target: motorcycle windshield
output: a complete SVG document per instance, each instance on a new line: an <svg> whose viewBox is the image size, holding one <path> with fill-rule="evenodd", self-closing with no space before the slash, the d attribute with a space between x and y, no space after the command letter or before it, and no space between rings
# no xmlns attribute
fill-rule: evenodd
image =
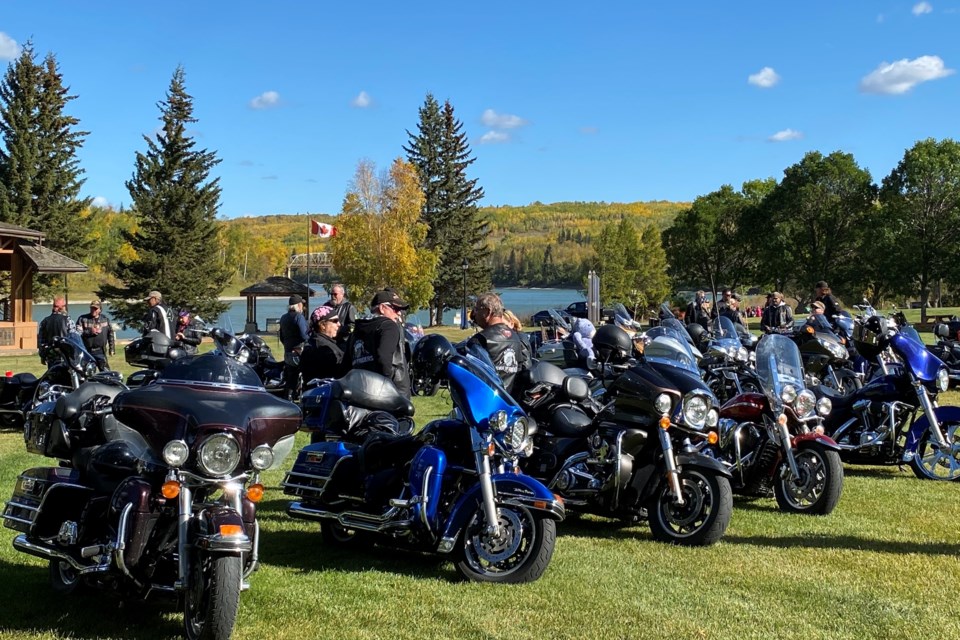
<svg viewBox="0 0 960 640"><path fill-rule="evenodd" d="M557 310L553 309L548 309L547 312L555 326L559 327L569 332L571 327L569 323L561 316Z"/></svg>
<svg viewBox="0 0 960 640"><path fill-rule="evenodd" d="M214 353L206 354L179 359L164 369L158 384L184 384L217 387L235 390L264 390L259 377L253 369L230 358Z"/></svg>
<svg viewBox="0 0 960 640"><path fill-rule="evenodd" d="M71 333L62 339L60 346L60 350L64 355L71 367L84 372L88 366L96 362L92 355L86 349L79 335Z"/></svg>
<svg viewBox="0 0 960 640"><path fill-rule="evenodd" d="M447 372L450 379L451 393L455 406L469 423L477 426L486 425L492 415L498 411L505 411L509 417L523 413L516 401L504 390L500 378L496 373L486 351L481 347L467 349L465 354L451 359L447 366Z"/></svg>
<svg viewBox="0 0 960 640"><path fill-rule="evenodd" d="M645 334L644 358L648 361L659 363L681 368L699 376L697 361L686 339L674 328L665 324L649 329Z"/></svg>
<svg viewBox="0 0 960 640"><path fill-rule="evenodd" d="M716 346L737 351L742 345L739 335L732 321L727 316L719 316L711 321L710 329L713 335L711 341L711 346Z"/></svg>
<svg viewBox="0 0 960 640"><path fill-rule="evenodd" d="M821 314L813 314L808 320L809 324L814 327L815 331L833 334L834 333L833 329L825 315Z"/></svg>
<svg viewBox="0 0 960 640"><path fill-rule="evenodd" d="M915 339L903 330L894 334L890 340L891 347L903 360L917 378L923 382L932 382L936 380L939 369L946 365L927 349L917 335Z"/></svg>
<svg viewBox="0 0 960 640"><path fill-rule="evenodd" d="M842 332L844 336L849 337L853 335L854 321L849 315L842 313L837 316L835 320L837 325Z"/></svg>
<svg viewBox="0 0 960 640"><path fill-rule="evenodd" d="M760 339L756 351L756 367L759 381L763 390L775 412L779 413L783 408L782 391L787 385L792 386L798 393L804 389L804 376L801 355L798 347L790 338L779 334L767 334Z"/></svg>

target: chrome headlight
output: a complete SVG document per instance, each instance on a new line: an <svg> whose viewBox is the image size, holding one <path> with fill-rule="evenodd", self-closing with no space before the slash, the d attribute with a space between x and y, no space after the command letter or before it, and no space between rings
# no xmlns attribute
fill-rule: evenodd
<svg viewBox="0 0 960 640"><path fill-rule="evenodd" d="M784 403L789 404L793 403L797 396L797 392L796 388L791 385L786 385L781 392L781 399Z"/></svg>
<svg viewBox="0 0 960 640"><path fill-rule="evenodd" d="M683 416L685 425L699 430L704 427L710 407L706 399L700 395L691 394L684 398L683 403Z"/></svg>
<svg viewBox="0 0 960 640"><path fill-rule="evenodd" d="M528 432L528 421L526 417L521 416L514 421L510 426L505 438L507 446L514 451L520 451L523 447L527 438Z"/></svg>
<svg viewBox="0 0 960 640"><path fill-rule="evenodd" d="M947 391L949 384L949 372L945 367L941 367L937 374L937 386L940 391L943 392Z"/></svg>
<svg viewBox="0 0 960 640"><path fill-rule="evenodd" d="M819 344L829 351L834 358L839 359L848 359L848 353L845 347L832 341L818 338Z"/></svg>
<svg viewBox="0 0 960 640"><path fill-rule="evenodd" d="M825 417L831 412L832 408L832 401L828 398L824 397L817 401L816 410L819 415Z"/></svg>
<svg viewBox="0 0 960 640"><path fill-rule="evenodd" d="M259 471L266 470L272 466L275 458L275 455L272 449L269 445L264 444L258 446L251 452L250 459L252 467Z"/></svg>
<svg viewBox="0 0 960 640"><path fill-rule="evenodd" d="M167 443L162 450L162 456L165 463L174 468L179 468L185 463L189 456L189 449L186 443L181 440L174 440Z"/></svg>
<svg viewBox="0 0 960 640"><path fill-rule="evenodd" d="M672 402L670 396L667 394L661 394L656 397L654 404L655 409L661 414L665 414L669 413L672 406Z"/></svg>
<svg viewBox="0 0 960 640"><path fill-rule="evenodd" d="M502 433L506 431L508 427L508 420L507 413L502 410L493 413L489 420L489 425L492 430L497 433Z"/></svg>
<svg viewBox="0 0 960 640"><path fill-rule="evenodd" d="M744 347L740 347L737 351L737 355L736 359L740 362L747 362L749 359L749 354L748 350Z"/></svg>
<svg viewBox="0 0 960 640"><path fill-rule="evenodd" d="M85 367L83 372L85 377L89 378L95 375L98 371L96 362L88 362Z"/></svg>
<svg viewBox="0 0 960 640"><path fill-rule="evenodd" d="M793 403L793 407L798 416L805 417L812 414L815 408L817 400L814 394L808 390L802 390L797 396Z"/></svg>
<svg viewBox="0 0 960 640"><path fill-rule="evenodd" d="M705 426L712 429L718 425L719 419L718 412L714 409L711 408L708 412L706 417Z"/></svg>
<svg viewBox="0 0 960 640"><path fill-rule="evenodd" d="M199 448L199 465L204 472L213 476L225 476L231 473L236 467L240 460L240 446L234 437L228 434L222 433L208 437Z"/></svg>

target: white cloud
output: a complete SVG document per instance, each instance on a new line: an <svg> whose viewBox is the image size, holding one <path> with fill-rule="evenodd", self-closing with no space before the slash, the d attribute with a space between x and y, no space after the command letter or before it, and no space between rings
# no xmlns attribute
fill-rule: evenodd
<svg viewBox="0 0 960 640"><path fill-rule="evenodd" d="M758 72L749 76L748 77L748 83L763 88L770 88L776 85L781 79L772 67L764 67Z"/></svg>
<svg viewBox="0 0 960 640"><path fill-rule="evenodd" d="M20 48L17 42L12 38L3 32L0 32L0 60L14 60L20 53Z"/></svg>
<svg viewBox="0 0 960 640"><path fill-rule="evenodd" d="M250 101L249 106L254 109L267 109L279 106L280 100L280 96L278 92L274 91L266 91Z"/></svg>
<svg viewBox="0 0 960 640"><path fill-rule="evenodd" d="M955 74L955 70L946 68L942 59L937 56L922 56L912 60L904 59L891 63L883 62L872 72L863 78L860 83L860 91L866 93L896 95L905 93L918 84Z"/></svg>
<svg viewBox="0 0 960 640"><path fill-rule="evenodd" d="M484 134L479 141L480 144L487 144L504 143L510 141L510 137L509 134L503 132L491 130Z"/></svg>
<svg viewBox="0 0 960 640"><path fill-rule="evenodd" d="M351 101L351 105L357 108L366 108L372 105L372 99L369 94L365 91L360 91L360 93Z"/></svg>
<svg viewBox="0 0 960 640"><path fill-rule="evenodd" d="M929 2L923 1L918 3L913 6L912 11L913 15L918 16L931 13L933 9L932 5Z"/></svg>
<svg viewBox="0 0 960 640"><path fill-rule="evenodd" d="M530 123L521 117L516 115L506 114L499 114L492 109L486 109L481 116L481 121L484 126L499 130L506 130L518 128Z"/></svg>
<svg viewBox="0 0 960 640"><path fill-rule="evenodd" d="M105 208L110 206L110 204L106 197L102 196L95 196L91 202L92 206L101 208Z"/></svg>
<svg viewBox="0 0 960 640"><path fill-rule="evenodd" d="M803 135L801 132L788 128L777 132L768 138L768 142L784 142L801 139Z"/></svg>

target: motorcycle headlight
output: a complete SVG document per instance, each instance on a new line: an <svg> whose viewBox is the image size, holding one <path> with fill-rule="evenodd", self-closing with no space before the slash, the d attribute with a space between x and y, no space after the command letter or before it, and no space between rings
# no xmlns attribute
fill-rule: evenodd
<svg viewBox="0 0 960 640"><path fill-rule="evenodd" d="M513 423L509 425L504 433L503 444L510 451L519 453L523 450L528 441L530 423L526 417L520 415Z"/></svg>
<svg viewBox="0 0 960 640"><path fill-rule="evenodd" d="M502 410L496 412L490 417L489 422L490 428L497 433L502 433L506 431L508 427L508 418L506 412Z"/></svg>
<svg viewBox="0 0 960 640"><path fill-rule="evenodd" d="M832 408L832 401L828 398L824 397L817 401L816 410L819 415L825 417L831 412Z"/></svg>
<svg viewBox="0 0 960 640"><path fill-rule="evenodd" d="M665 414L669 413L672 406L672 402L670 396L667 394L661 394L656 397L654 404L656 410L661 414Z"/></svg>
<svg viewBox="0 0 960 640"><path fill-rule="evenodd" d="M683 399L683 416L686 426L701 430L705 425L710 406L704 397L692 394Z"/></svg>
<svg viewBox="0 0 960 640"><path fill-rule="evenodd" d="M256 447L251 453L250 459L252 467L259 471L266 470L272 466L275 458L275 454L270 446L264 444Z"/></svg>
<svg viewBox="0 0 960 640"><path fill-rule="evenodd" d="M206 473L213 476L225 476L231 473L236 467L240 459L240 447L235 438L229 434L221 433L208 437L199 448L199 463L202 470Z"/></svg>
<svg viewBox="0 0 960 640"><path fill-rule="evenodd" d="M719 419L718 412L714 409L711 408L708 412L706 417L705 426L712 429L718 425Z"/></svg>
<svg viewBox="0 0 960 640"><path fill-rule="evenodd" d="M95 375L99 371L95 362L88 362L85 367L83 372L85 377L89 378Z"/></svg>
<svg viewBox="0 0 960 640"><path fill-rule="evenodd" d="M175 440L167 443L162 450L162 456L165 463L174 468L179 468L185 463L189 455L189 449L186 443L181 440Z"/></svg>
<svg viewBox="0 0 960 640"><path fill-rule="evenodd" d="M940 391L943 392L947 391L949 384L949 374L947 369L942 367L939 370L937 374L937 386Z"/></svg>
<svg viewBox="0 0 960 640"><path fill-rule="evenodd" d="M793 403L793 407L798 416L805 417L813 413L817 402L814 394L808 390L804 390L797 394L795 401Z"/></svg>
<svg viewBox="0 0 960 640"><path fill-rule="evenodd" d="M784 403L789 404L793 403L797 396L797 392L796 388L791 385L786 385L781 392L781 399Z"/></svg>

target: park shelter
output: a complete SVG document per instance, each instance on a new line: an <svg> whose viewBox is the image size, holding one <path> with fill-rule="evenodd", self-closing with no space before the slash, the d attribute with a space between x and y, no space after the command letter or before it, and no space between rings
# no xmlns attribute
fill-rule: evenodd
<svg viewBox="0 0 960 640"><path fill-rule="evenodd" d="M309 309L307 302L308 297L315 298L320 295L320 291L287 277L281 276L271 276L265 280L252 285L242 290L239 295L246 297L247 306L246 323L244 333L254 333L259 331L257 323L257 298L262 297L288 297L295 294L300 295L305 301L304 309ZM279 318L267 318L265 331L274 332L278 330Z"/></svg>
<svg viewBox="0 0 960 640"><path fill-rule="evenodd" d="M6 278L8 286L4 296L0 301L0 352L5 351L37 348L37 324L33 319L33 279L35 274L58 273L68 274L87 271L87 266L43 246L45 235L41 232L0 222L0 277Z"/></svg>

